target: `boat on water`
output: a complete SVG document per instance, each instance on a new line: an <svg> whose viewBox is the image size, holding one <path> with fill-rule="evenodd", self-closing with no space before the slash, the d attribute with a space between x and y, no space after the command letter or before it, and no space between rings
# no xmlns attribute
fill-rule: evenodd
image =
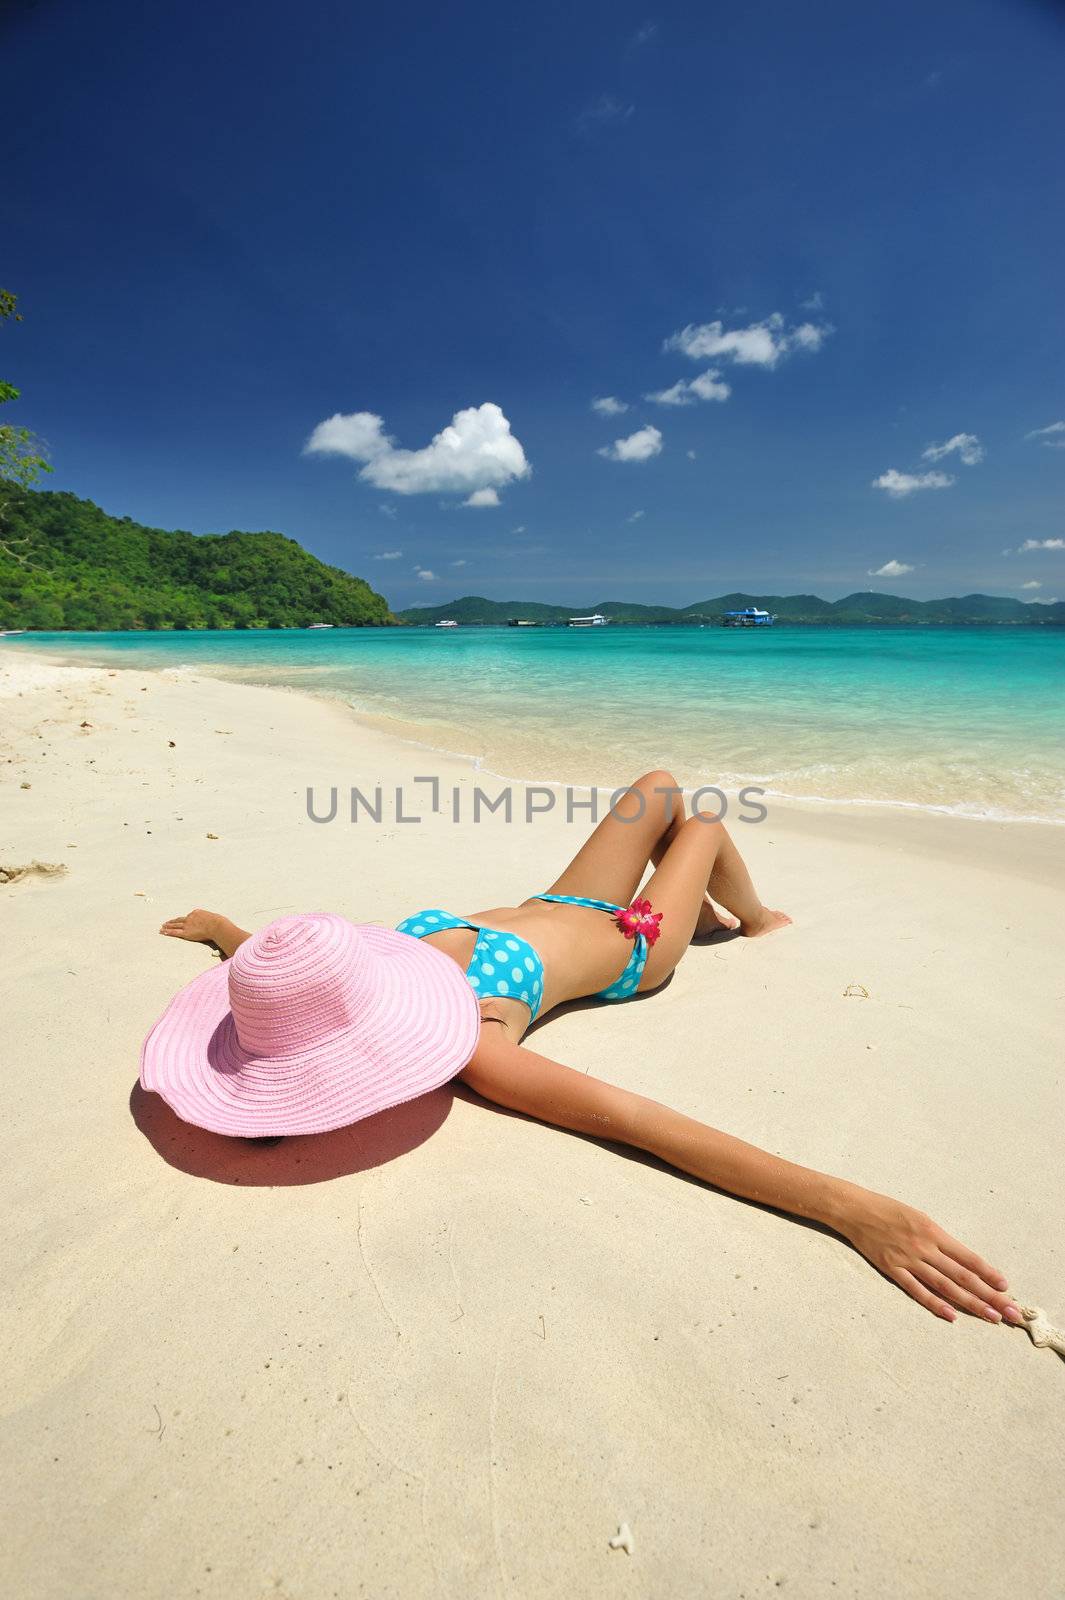
<svg viewBox="0 0 1065 1600"><path fill-rule="evenodd" d="M435 623L435 627L451 629L459 626L458 622L453 619L442 619Z"/></svg>
<svg viewBox="0 0 1065 1600"><path fill-rule="evenodd" d="M568 619L568 627L589 627L606 625L608 619L602 614L596 613L588 616L572 617Z"/></svg>
<svg viewBox="0 0 1065 1600"><path fill-rule="evenodd" d="M332 629L335 625L323 622L317 622L312 624L307 625L309 631L327 629Z"/></svg>
<svg viewBox="0 0 1065 1600"><path fill-rule="evenodd" d="M512 627L535 627L539 626L539 622L533 619L517 618L511 618L507 620L507 626Z"/></svg>
<svg viewBox="0 0 1065 1600"><path fill-rule="evenodd" d="M0 630L0 637L10 637L24 634L27 630L19 628L14 629Z"/></svg>
<svg viewBox="0 0 1065 1600"><path fill-rule="evenodd" d="M731 627L759 627L772 626L777 619L775 615L756 607L749 607L743 609L724 613L722 626Z"/></svg>

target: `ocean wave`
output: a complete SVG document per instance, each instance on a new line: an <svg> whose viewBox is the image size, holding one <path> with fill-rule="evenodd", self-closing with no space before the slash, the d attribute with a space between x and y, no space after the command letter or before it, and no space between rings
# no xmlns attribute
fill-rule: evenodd
<svg viewBox="0 0 1065 1600"><path fill-rule="evenodd" d="M733 798L746 788L758 788L759 798L829 807L889 808L955 817L964 820L1065 826L1065 800L1057 796L1062 815L1008 809L975 801L946 802L930 799L844 794L828 795L806 790L773 786L784 776L778 771L761 774L721 772L712 780L691 781L682 785L684 795L689 798L702 787L717 787ZM527 774L503 770L493 764L497 757L435 742L429 729L410 732L410 721L376 711L368 713L341 695L352 714L377 730L383 724L404 721L405 732L387 726L383 731L403 743L439 756L467 763L474 772L507 784L535 785L584 793L612 793L624 785L603 780L580 781L573 775L541 773ZM847 772L848 764L821 763L821 775ZM659 761L648 761L642 770L651 770L657 765L669 770L680 764L665 757Z"/></svg>

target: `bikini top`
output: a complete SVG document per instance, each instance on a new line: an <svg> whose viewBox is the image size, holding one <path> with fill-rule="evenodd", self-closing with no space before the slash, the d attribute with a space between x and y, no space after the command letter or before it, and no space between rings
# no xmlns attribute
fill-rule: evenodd
<svg viewBox="0 0 1065 1600"><path fill-rule="evenodd" d="M478 935L466 973L470 985L479 998L494 996L521 1000L530 1010L532 1021L536 1018L542 999L544 974L543 961L539 953L528 941L509 931L492 929L479 925L439 908L429 908L406 918L397 925L398 931L420 938L455 927L476 930ZM605 1000L629 999L635 993L647 959L648 944L644 934L636 934L632 953L623 974L595 997ZM625 909L609 902L580 897L545 893L531 897L540 900L579 905L615 914Z"/></svg>

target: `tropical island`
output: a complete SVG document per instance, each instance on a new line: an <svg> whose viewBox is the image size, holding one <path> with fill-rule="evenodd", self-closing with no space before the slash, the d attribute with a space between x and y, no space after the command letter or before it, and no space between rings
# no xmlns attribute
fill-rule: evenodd
<svg viewBox="0 0 1065 1600"><path fill-rule="evenodd" d="M234 531L219 535L160 530L109 515L92 502L67 493L31 490L8 484L0 524L0 628L95 631L306 627L316 622L342 626L380 626L395 622L386 600L359 577L322 562L282 533Z"/></svg>

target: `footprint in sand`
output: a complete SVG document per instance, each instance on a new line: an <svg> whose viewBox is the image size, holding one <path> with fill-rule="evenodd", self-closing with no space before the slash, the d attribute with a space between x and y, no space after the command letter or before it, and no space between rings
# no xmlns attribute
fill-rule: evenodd
<svg viewBox="0 0 1065 1600"><path fill-rule="evenodd" d="M68 871L66 865L61 863L50 863L34 860L28 864L9 866L0 865L0 886L28 877L53 877L63 875Z"/></svg>

